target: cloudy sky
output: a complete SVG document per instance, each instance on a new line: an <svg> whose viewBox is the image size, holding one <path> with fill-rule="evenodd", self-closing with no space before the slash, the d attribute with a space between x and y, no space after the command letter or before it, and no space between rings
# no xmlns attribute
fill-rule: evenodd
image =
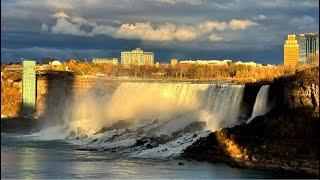
<svg viewBox="0 0 320 180"><path fill-rule="evenodd" d="M229 59L278 64L282 63L282 45L288 33L319 32L319 0L270 0L266 1L258 0L75 0L71 1L63 0L2 0L1 5L1 60L7 62L17 61L23 58L32 58L38 60L44 57L54 57L62 60L73 57L82 59L96 57L120 57L120 51L125 50L130 50L137 47L155 52L155 61L168 61L172 58L185 59Z"/></svg>

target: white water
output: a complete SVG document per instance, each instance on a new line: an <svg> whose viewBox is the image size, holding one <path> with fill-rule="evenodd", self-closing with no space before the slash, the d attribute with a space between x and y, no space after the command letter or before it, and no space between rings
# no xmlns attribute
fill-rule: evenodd
<svg viewBox="0 0 320 180"><path fill-rule="evenodd" d="M88 95L75 100L73 104L66 111L65 117L69 118L63 130L58 130L55 128L49 128L38 133L39 136L46 136L46 140L56 136L60 138L64 136L69 142L99 149L118 149L115 151L138 157L165 157L178 155L182 150L190 145L199 138L208 134L207 130L213 131L221 128L234 126L239 123L238 119L244 90L244 85L223 84L202 84L180 83L122 83L111 96L103 97ZM138 147L132 148L139 138L148 137L158 137L162 135L173 137L172 133L183 129L192 122L206 122L206 128L201 130L197 129L191 132L186 132L152 148ZM130 123L130 126L112 130L101 133L96 133L103 127L108 127L120 120L124 120ZM71 135L65 135L71 131L76 132Z"/></svg>
<svg viewBox="0 0 320 180"><path fill-rule="evenodd" d="M253 109L251 117L247 120L247 123L250 123L255 117L259 116L264 115L269 111L268 100L269 89L270 85L263 85L260 89L256 97L256 98Z"/></svg>

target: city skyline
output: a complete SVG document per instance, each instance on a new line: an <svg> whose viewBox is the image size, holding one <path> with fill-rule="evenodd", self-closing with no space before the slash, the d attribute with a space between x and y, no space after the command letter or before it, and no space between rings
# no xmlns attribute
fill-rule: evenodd
<svg viewBox="0 0 320 180"><path fill-rule="evenodd" d="M17 61L23 58L30 58L38 60L44 57L54 57L60 59L74 58L89 59L93 57L116 57L120 59L120 51L131 50L139 47L146 51L155 52L155 61L166 62L173 58L180 59L235 59L253 61L264 64L281 64L283 59L283 44L288 34L297 34L311 32L318 33L319 13L318 1L314 0L304 1L294 1L278 0L265 2L246 0L217 1L195 0L191 1L175 0L143 0L141 1L97 1L85 1L78 3L71 1L2 1L1 56L2 61Z"/></svg>

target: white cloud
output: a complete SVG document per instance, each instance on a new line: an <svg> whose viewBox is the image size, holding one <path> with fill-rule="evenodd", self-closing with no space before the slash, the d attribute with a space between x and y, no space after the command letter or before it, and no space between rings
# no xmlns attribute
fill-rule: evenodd
<svg viewBox="0 0 320 180"><path fill-rule="evenodd" d="M309 27L316 28L314 27L318 25L316 24L318 24L314 18L310 16L305 15L301 17L294 18L288 22L292 25L298 27L299 30L307 30L311 28Z"/></svg>
<svg viewBox="0 0 320 180"><path fill-rule="evenodd" d="M209 37L209 40L212 41L216 42L217 41L221 41L223 38L215 34L211 34Z"/></svg>
<svg viewBox="0 0 320 180"><path fill-rule="evenodd" d="M83 36L87 35L85 31L81 30L81 26L77 24L74 24L67 20L68 19L57 19L57 21L55 25L51 27L51 32L55 34L67 34L74 35Z"/></svg>
<svg viewBox="0 0 320 180"><path fill-rule="evenodd" d="M237 4L233 2L226 3L222 3L212 2L211 6L215 8L220 9L226 10L236 8Z"/></svg>
<svg viewBox="0 0 320 180"><path fill-rule="evenodd" d="M196 32L193 30L186 28L182 28L178 29L175 33L175 38L180 41L190 41L196 39L197 35L198 36L197 32Z"/></svg>
<svg viewBox="0 0 320 180"><path fill-rule="evenodd" d="M243 30L258 24L250 20L242 19L233 19L229 22L223 21L205 21L198 24L192 25L186 25L167 23L156 25L154 25L149 22L123 23L116 27L108 25L98 25L95 21L86 19L81 17L74 16L70 16L61 10L60 12L52 14L52 17L57 19L56 24L51 27L51 32L57 34L66 34L82 36L92 36L100 34L105 35L111 36L115 38L130 39L140 39L144 41L156 41L160 42L177 41L209 40L212 41L220 41L222 37L215 34L216 31L232 31ZM91 26L91 30L87 32L80 28L84 25ZM50 27L43 27L48 30Z"/></svg>
<svg viewBox="0 0 320 180"><path fill-rule="evenodd" d="M49 26L45 23L42 23L41 27L41 31L46 32L49 30Z"/></svg>
<svg viewBox="0 0 320 180"><path fill-rule="evenodd" d="M265 15L261 14L259 15L252 18L252 19L256 21L262 20L266 20L267 18Z"/></svg>
<svg viewBox="0 0 320 180"><path fill-rule="evenodd" d="M59 11L61 12L57 12L52 15L52 18L59 19L70 19L70 16L63 11Z"/></svg>
<svg viewBox="0 0 320 180"><path fill-rule="evenodd" d="M244 20L234 19L230 21L229 24L230 28L233 30L243 30L249 28L247 27L258 25L258 24L250 20Z"/></svg>
<svg viewBox="0 0 320 180"><path fill-rule="evenodd" d="M217 30L221 31L227 29L228 25L227 23L223 21L224 22L212 21L206 21L204 22L199 24L199 29L200 29L205 32L209 32L213 30Z"/></svg>
<svg viewBox="0 0 320 180"><path fill-rule="evenodd" d="M56 9L72 9L74 7L72 3L70 2L58 0L47 0L46 3L49 7Z"/></svg>
<svg viewBox="0 0 320 180"><path fill-rule="evenodd" d="M186 28L179 28L177 27L173 24L167 23L154 28L149 22L147 23L142 23L126 24L122 24L116 32L115 36L119 38L136 39L140 39L148 41L170 41L174 40L185 41L189 41L195 39L198 35L194 30Z"/></svg>

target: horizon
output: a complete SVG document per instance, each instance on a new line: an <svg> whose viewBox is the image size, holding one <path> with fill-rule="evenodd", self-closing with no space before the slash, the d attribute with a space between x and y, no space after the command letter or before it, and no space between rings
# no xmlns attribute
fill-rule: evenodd
<svg viewBox="0 0 320 180"><path fill-rule="evenodd" d="M182 0L152 0L130 1L117 1L111 0L106 3L102 1L89 1L83 0L81 4L73 1L35 1L1 1L1 26L1 61L5 63L18 62L23 58L38 60L48 57L52 57L63 61L70 58L85 59L90 60L94 57L111 58L115 57L120 59L120 52L138 47L146 51L155 52L155 62L168 62L172 59L184 60L189 59L226 59L246 61L252 61L262 64L283 64L283 44L288 34L297 34L313 32L319 34L319 0L298 1L278 0L264 2L260 1L244 0L213 1L203 0L186 1Z"/></svg>

